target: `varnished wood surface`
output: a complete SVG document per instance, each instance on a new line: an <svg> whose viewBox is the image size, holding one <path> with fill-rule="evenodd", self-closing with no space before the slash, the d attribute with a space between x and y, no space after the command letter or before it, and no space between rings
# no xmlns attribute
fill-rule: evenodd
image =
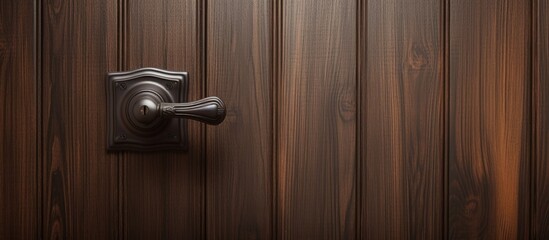
<svg viewBox="0 0 549 240"><path fill-rule="evenodd" d="M361 22L359 31L368 32L360 42L366 50L361 52L361 88L361 178L361 238L372 239L443 239L443 156L444 138L443 119L444 87L442 53L443 55L443 29L441 1L429 0L404 1L382 0L373 0L368 2L365 14L366 22Z"/></svg>
<svg viewBox="0 0 549 240"><path fill-rule="evenodd" d="M109 1L27 0L0 2L0 203L0 238L81 239L354 239L544 239L549 237L549 161L548 157L549 91L549 18L547 1L495 0L491 1L379 0L208 0L127 0ZM189 101L215 94L227 102L228 115L224 123L213 128L190 121L189 148L187 152L113 153L106 152L105 77L108 72L131 70L142 67L153 67L190 73Z"/></svg>
<svg viewBox="0 0 549 240"><path fill-rule="evenodd" d="M356 1L338 0L314 0L297 1L289 0L282 3L282 41L280 78L276 80L278 105L277 114L277 144L278 148L277 171L277 233L280 238L301 239L305 238L318 239L354 238L356 219L356 148L355 140L356 128Z"/></svg>
<svg viewBox="0 0 549 240"><path fill-rule="evenodd" d="M39 135L37 125L39 120L37 103L38 95L36 81L37 77L36 48L37 39L33 0L0 2L0 160L0 239L30 239L38 237L39 225L39 219L38 170L38 153Z"/></svg>
<svg viewBox="0 0 549 240"><path fill-rule="evenodd" d="M549 239L549 136L549 17L547 14L549 11L549 1L535 0L533 10L534 27L533 54L533 71L534 80L533 84L534 98L534 124L533 128L534 140L533 156L534 166L533 172L534 176L533 181L534 186L533 199L534 204L532 213L533 237L536 239Z"/></svg>
<svg viewBox="0 0 549 240"><path fill-rule="evenodd" d="M268 239L273 236L272 173L273 156L272 101L272 54L271 25L272 3L267 0L212 0L207 2L207 57L205 62L207 85L207 95L215 95L221 98L228 107L227 117L221 125L207 127L206 157L207 155L206 234L208 239Z"/></svg>
<svg viewBox="0 0 549 240"><path fill-rule="evenodd" d="M114 238L118 236L118 175L117 154L107 154L105 149L106 131L106 112L105 73L117 70L116 54L117 50L117 7L115 1L95 1L91 2L69 1L42 1L42 24L43 28L42 43L42 89L43 137L42 182L43 186L42 203L43 218L42 237L48 239L99 239Z"/></svg>
<svg viewBox="0 0 549 240"><path fill-rule="evenodd" d="M529 234L530 168L531 119L530 27L530 5L529 1L513 0L501 0L497 1L450 1L449 38L449 81L448 178L449 229L447 234L449 239L527 239Z"/></svg>
<svg viewBox="0 0 549 240"><path fill-rule="evenodd" d="M203 150L204 144L203 130L200 124L194 121L189 121L189 148L187 152L124 153L122 157L124 173L123 179L124 193L123 191L124 233L127 239L199 239L204 237L204 186L205 162ZM134 0L126 2L125 9L126 15L122 24L126 30L124 37L123 70L129 70L145 67L153 67L176 71L187 71L189 75L189 100L195 100L203 96L204 77L201 71L202 44L200 19L204 11L198 1L190 0L168 0L164 1Z"/></svg>

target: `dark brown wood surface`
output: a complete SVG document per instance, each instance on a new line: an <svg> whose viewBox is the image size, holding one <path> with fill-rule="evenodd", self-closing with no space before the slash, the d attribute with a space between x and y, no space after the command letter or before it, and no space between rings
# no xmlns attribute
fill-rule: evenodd
<svg viewBox="0 0 549 240"><path fill-rule="evenodd" d="M472 1L450 2L449 37L449 79L448 180L449 221L448 238L455 239L527 239L529 227L530 175L531 110L530 79L530 5L529 1L513 0L490 1Z"/></svg>
<svg viewBox="0 0 549 240"><path fill-rule="evenodd" d="M276 81L278 106L277 115L277 232L280 238L315 239L354 238L356 219L356 75L356 1L338 0L311 0L297 1L291 0L282 2L282 37L281 75Z"/></svg>
<svg viewBox="0 0 549 240"><path fill-rule="evenodd" d="M207 57L205 62L207 85L207 95L215 95L223 99L228 107L226 120L219 126L207 127L207 140L205 148L207 162L206 233L208 239L268 239L273 235L272 180L273 148L271 72L272 71L271 20L272 7L269 0L212 0L207 3L207 33L206 37Z"/></svg>
<svg viewBox="0 0 549 240"><path fill-rule="evenodd" d="M118 167L116 154L107 154L105 149L106 129L106 103L104 81L106 72L116 71L117 35L117 21L116 2L110 1L79 2L71 1L43 1L42 6L43 25L42 44L42 92L43 136L42 183L43 187L42 202L43 219L42 234L43 238L94 239L114 238L118 236Z"/></svg>
<svg viewBox="0 0 549 240"><path fill-rule="evenodd" d="M534 239L549 239L549 17L547 13L549 12L549 2L536 0L533 6L534 31L533 48L533 71L534 80L533 84L534 98L534 116L535 116L533 129L534 149L533 153L534 167L533 172L534 176L533 181L533 192L532 229Z"/></svg>
<svg viewBox="0 0 549 240"><path fill-rule="evenodd" d="M40 223L39 219L38 170L39 133L38 126L39 121L38 114L39 108L37 104L38 96L36 51L37 43L37 34L35 8L33 1L27 0L23 1L0 1L0 161L0 239L32 239L38 236Z"/></svg>
<svg viewBox="0 0 549 240"><path fill-rule="evenodd" d="M203 130L200 124L194 121L189 121L189 146L187 152L124 153L122 157L124 173L123 188L124 235L129 239L198 239L204 237L204 186L205 162L203 150L204 144ZM185 0L149 1L145 0L128 1L124 6L126 14L122 20L122 26L126 30L123 37L125 49L122 54L123 70L131 70L143 67L153 67L176 71L187 71L189 75L189 100L196 100L203 96L204 76L201 70L202 47L201 30L201 17L204 10L198 1Z"/></svg>
<svg viewBox="0 0 549 240"><path fill-rule="evenodd" d="M360 31L366 31L366 35L361 35L360 81L361 85L361 189L361 238L374 239L441 239L443 235L443 162L444 135L443 120L444 114L443 41L442 2L433 0L399 1L376 0L368 2L367 9L361 8L367 21L361 21Z"/></svg>
<svg viewBox="0 0 549 240"><path fill-rule="evenodd" d="M121 0L111 1L26 0L0 2L0 239L227 239L546 239L549 235L549 91L549 2L537 0L450 1L342 0ZM106 104L105 77L108 72L132 70L143 67L153 67L190 73L189 101L215 94L226 102L228 112L225 122L216 127L189 121L188 151L140 152L106 152Z"/></svg>

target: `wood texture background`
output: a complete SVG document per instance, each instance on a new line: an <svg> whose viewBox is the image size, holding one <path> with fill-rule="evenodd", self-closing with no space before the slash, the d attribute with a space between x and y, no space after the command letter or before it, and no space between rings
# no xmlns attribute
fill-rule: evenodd
<svg viewBox="0 0 549 240"><path fill-rule="evenodd" d="M81 239L355 239L549 239L549 127L549 18L547 1L496 0L484 1L415 0L411 1L381 0L183 0L125 0L109 1L28 0L0 2L0 238ZM212 127L190 122L188 152L110 153L106 151L105 75L109 72L131 70L142 66L190 72L190 101L214 94L227 102L228 114L224 124Z"/></svg>
<svg viewBox="0 0 549 240"><path fill-rule="evenodd" d="M366 48L361 66L361 117L362 121L361 144L361 201L362 205L361 238L374 239L443 239L443 164L444 134L443 121L444 113L443 42L442 1L429 0L403 1L373 0L368 2L366 16L366 25L361 25L361 30L366 31L367 35L362 47Z"/></svg>
<svg viewBox="0 0 549 240"><path fill-rule="evenodd" d="M116 2L108 1L83 2L67 1L42 1L42 12L42 70L41 74L42 140L43 147L41 163L42 181L42 237L50 239L64 238L73 239L100 239L118 237L118 160L116 154L107 154L105 150L106 128L106 95L104 81L106 72L117 71L117 51Z"/></svg>
<svg viewBox="0 0 549 240"><path fill-rule="evenodd" d="M268 0L212 0L207 3L206 63L207 95L215 95L224 100L228 107L227 116L223 124L206 128L207 143L205 147L207 165L206 224L206 234L209 239L267 239L273 234L272 190L273 136L272 122L271 67L272 57L271 20L272 6Z"/></svg>
<svg viewBox="0 0 549 240"><path fill-rule="evenodd" d="M0 239L13 239L22 238L26 239L37 238L39 231L40 222L38 209L40 205L38 194L39 190L39 165L38 161L40 141L38 110L41 108L38 106L39 90L36 60L37 56L37 37L35 7L32 1L7 1L0 3L0 159Z"/></svg>
<svg viewBox="0 0 549 240"><path fill-rule="evenodd" d="M531 106L530 3L519 0L504 0L492 2L465 1L459 3L451 2L449 8L449 87L448 171L449 224L448 235L450 239L480 238L485 239L525 239L529 237L530 186Z"/></svg>
<svg viewBox="0 0 549 240"><path fill-rule="evenodd" d="M546 12L549 12L549 2L536 0L533 6L533 49L533 75L534 117L532 130L534 142L533 149L533 186L532 200L533 204L532 217L532 229L533 239L549 239L549 213L549 17Z"/></svg>
<svg viewBox="0 0 549 240"><path fill-rule="evenodd" d="M281 20L282 24L282 49L280 77L277 81L278 94L277 125L278 156L277 163L277 224L279 237L296 239L311 238L315 239L328 238L354 238L356 220L356 147L355 143L356 125L356 54L356 29L355 25L356 3L352 1L338 0L304 0L283 1Z"/></svg>

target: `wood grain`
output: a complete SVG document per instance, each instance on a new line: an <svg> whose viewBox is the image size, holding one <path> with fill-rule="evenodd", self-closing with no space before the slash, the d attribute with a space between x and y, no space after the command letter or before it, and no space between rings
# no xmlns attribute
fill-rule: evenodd
<svg viewBox="0 0 549 240"><path fill-rule="evenodd" d="M360 25L360 31L366 31L366 36L361 35L360 43L366 48L360 50L361 90L361 171L362 175L361 214L361 237L368 239L443 239L443 180L444 114L443 44L441 1L431 0L401 1L391 0L370 0L365 10L366 21Z"/></svg>
<svg viewBox="0 0 549 240"><path fill-rule="evenodd" d="M204 194L205 162L203 150L204 141L203 130L200 124L194 121L189 121L189 147L187 152L123 153L124 169L124 198L123 205L125 217L125 236L130 239L198 239L204 237ZM176 71L187 71L189 75L189 100L195 100L202 97L204 80L200 65L202 54L200 35L202 30L200 19L203 13L198 1L190 0L167 0L163 1L145 0L127 1L127 14L124 25L126 32L125 38L124 69L129 70L145 67L153 67Z"/></svg>
<svg viewBox="0 0 549 240"><path fill-rule="evenodd" d="M472 1L450 2L449 43L449 163L448 167L449 191L449 221L448 238L453 239L528 239L529 225L530 177L529 173L530 163L531 102L530 89L530 2L517 0Z"/></svg>
<svg viewBox="0 0 549 240"><path fill-rule="evenodd" d="M118 236L118 178L117 156L106 152L106 108L105 78L107 72L116 71L117 33L117 12L116 2L103 0L90 2L60 1L47 1L42 3L43 29L43 82L42 86L43 142L43 238L96 239L114 238Z"/></svg>
<svg viewBox="0 0 549 240"><path fill-rule="evenodd" d="M0 2L0 195L0 239L226 239L549 239L549 67L549 2L537 0L444 1L430 0L399 1L395 0L206 0L122 0L112 1L25 0ZM214 94L226 101L228 112L225 122L212 128L190 120L188 152L106 153L105 77L108 72L130 70L148 66L190 73L190 101Z"/></svg>
<svg viewBox="0 0 549 240"><path fill-rule="evenodd" d="M280 238L313 239L326 239L346 238L351 239L355 237L356 199L356 146L355 142L356 124L356 1L342 0L307 0L299 1L289 0L282 3L282 62L280 78L275 80L278 90L277 143L278 149L277 170L277 234Z"/></svg>
<svg viewBox="0 0 549 240"><path fill-rule="evenodd" d="M38 153L39 135L37 127L38 119L37 64L36 60L37 54L36 48L37 40L34 7L35 2L31 0L23 1L0 1L0 143L0 239L28 239L37 238L39 233L38 209L39 205L38 184Z"/></svg>
<svg viewBox="0 0 549 240"><path fill-rule="evenodd" d="M207 162L207 192L206 199L207 239L269 239L272 235L272 159L272 123L271 34L271 0L210 0L207 4L207 60L205 64L207 76L207 95L217 95L228 105L227 117L221 125L208 127L206 148Z"/></svg>
<svg viewBox="0 0 549 240"><path fill-rule="evenodd" d="M533 120L534 124L533 128L534 150L533 148L534 164L533 193L533 200L534 204L532 213L532 224L533 226L532 235L534 239L549 239L549 137L549 16L546 15L549 11L549 2L536 0L533 7L534 31L533 61L534 77L533 87L534 93L534 102L533 109L535 118Z"/></svg>

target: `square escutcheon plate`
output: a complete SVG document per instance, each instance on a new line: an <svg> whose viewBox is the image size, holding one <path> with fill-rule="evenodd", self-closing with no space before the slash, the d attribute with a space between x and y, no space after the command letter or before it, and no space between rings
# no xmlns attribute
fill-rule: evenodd
<svg viewBox="0 0 549 240"><path fill-rule="evenodd" d="M135 108L137 99L145 98L158 104L162 102L172 103L179 102L186 102L188 87L188 74L184 72L175 72L152 68L143 68L132 71L109 73L107 77L106 87L107 93L107 112L108 140L107 149L113 151L134 151L187 150L187 121L183 119L163 118L156 118L152 121L145 124L134 117L133 112L140 110Z"/></svg>

